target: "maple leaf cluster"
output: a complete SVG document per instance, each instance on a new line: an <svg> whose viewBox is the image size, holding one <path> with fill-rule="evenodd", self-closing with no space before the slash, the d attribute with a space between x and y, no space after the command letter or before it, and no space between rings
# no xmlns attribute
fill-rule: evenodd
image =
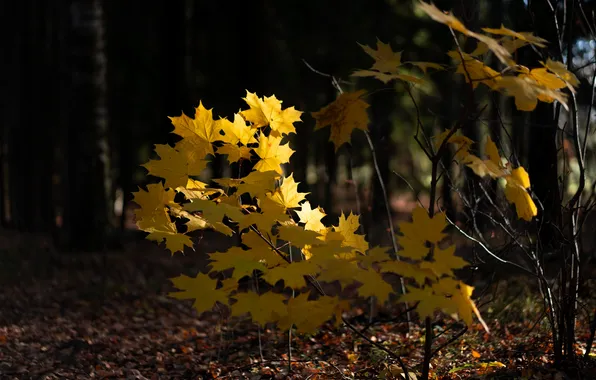
<svg viewBox="0 0 596 380"><path fill-rule="evenodd" d="M477 40L477 46L470 54L459 50L453 50L446 52L457 65L455 72L464 76L465 80L475 88L481 83L493 90L514 98L517 109L524 111L534 111L538 101L551 103L558 100L567 110L567 95L561 90L565 88L574 93L579 81L575 75L568 70L563 63L548 59L539 67L531 69L515 62L511 57L516 50L527 45L544 48L547 41L528 32L517 32L502 26L498 28L481 28L486 34L471 31L451 13L442 12L434 5L421 1L416 4L418 9L435 20L466 36ZM431 62L402 62L402 52L394 52L390 46L377 39L377 49L361 45L365 52L376 61L369 70L357 70L351 75L357 77L373 77L386 84L394 80L399 80L416 85L424 82L423 78L414 75L407 69L408 65L419 68L425 75L429 68L444 70L445 66ZM500 72L485 64L481 59L489 53L494 54L504 67ZM496 39L490 35L501 36Z"/></svg>
<svg viewBox="0 0 596 380"><path fill-rule="evenodd" d="M444 143L447 136L451 135L446 142L454 145L456 150L455 160L473 170L475 174L481 177L489 177L493 179L505 179L504 193L507 200L515 206L516 211L518 218L529 221L537 215L537 207L533 200L528 192L530 185L530 180L527 171L522 167L512 168L511 164L499 155L497 147L489 135L487 138L484 149L485 153L488 158L483 160L470 152L470 148L474 141L464 136L453 134L450 135L450 130L446 130L435 137L435 147L438 148Z"/></svg>
<svg viewBox="0 0 596 380"><path fill-rule="evenodd" d="M173 254L193 246L190 233L200 229L210 229L228 236L236 235L241 243L223 252L209 252L209 271L192 277L182 275L171 280L180 291L171 294L174 298L194 300L194 306L200 314L221 305L230 308L232 315L249 314L254 322L261 324L274 323L283 330L295 326L300 332L312 332L328 321L340 322L342 312L350 308L350 300L338 295L325 295L321 283L338 283L342 288L355 287L359 298L373 297L380 304L387 303L395 292L386 275L391 273L411 279L410 293L401 296L401 301L419 302L418 311L425 316L439 309L461 317L467 323L472 323L472 312L476 310L471 297L472 288L456 280L452 271L468 264L455 255L455 246L434 250L434 254L427 257L431 245L438 244L445 235L441 232L446 226L444 217L429 218L424 209L415 209L413 222L401 225L403 236L398 237L403 250L399 254L407 261L396 261L388 247L370 247L364 235L359 234L359 215L342 213L337 224L324 224L325 212L320 206L314 206L305 198L309 193L300 192L292 173L284 177L281 165L288 162L293 151L284 137L297 131L293 124L300 121L301 113L292 107L282 109L280 100L273 96L260 98L249 91L244 99L249 108L234 115L233 121L223 118L215 120L212 113L200 103L193 118L183 115L171 118L175 134L183 138L175 146L157 145L155 150L160 159L151 159L143 166L153 175L164 179L134 193L134 200L140 207L135 211L138 228L149 233L147 238L161 243ZM342 94L334 103L313 114L319 126L332 124L336 139L349 143L349 135L354 128L365 128L368 122L365 111L368 106L361 98L364 92ZM230 164L253 159L257 160L251 171L241 178L216 178L209 184L197 180L211 156L227 154ZM265 282L278 291L245 291L238 288L246 277L252 281Z"/></svg>

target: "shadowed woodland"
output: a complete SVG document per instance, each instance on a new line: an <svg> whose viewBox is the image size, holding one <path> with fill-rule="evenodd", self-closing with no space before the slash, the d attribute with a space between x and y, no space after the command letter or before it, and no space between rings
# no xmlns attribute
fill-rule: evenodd
<svg viewBox="0 0 596 380"><path fill-rule="evenodd" d="M0 379L121 378L150 379L461 379L596 379L593 345L596 328L594 207L596 203L596 118L594 108L596 68L596 0L437 0L426 8L417 1L238 2L170 1L2 1L3 48L3 119L0 143ZM264 132L276 133L267 97L281 99L281 108L299 110L294 132L283 135L293 152L279 167L277 187L233 198L245 214L267 215L263 199L296 182L298 193L279 195L283 216L300 231L303 245L277 243L262 232L263 220L247 222L229 211L214 224L207 201L230 207L233 190L248 173L260 173ZM177 123L209 110L216 128L236 115L258 140L232 141L236 150L252 144L252 159L232 163L231 154L212 154L199 172L184 171L180 185L171 186L173 166L156 171L150 163L164 162L163 148L182 153L186 139L202 149L195 136L182 135ZM310 262L314 232L329 245L344 232L343 222L350 224L351 244L344 233L341 260L356 260L357 274L371 273L384 283L369 288L365 279L350 283L317 260L321 284L308 273L298 275L301 288L288 285L289 276L270 281L268 259L224 265L218 253L255 247L243 238L250 233L270 245L259 248L287 260L280 267ZM267 311L241 313L237 294L284 295L284 308L306 292L318 293L312 301L337 297L338 303L317 328L304 334L299 321ZM434 291L416 299L418 292L442 281L460 281L463 300ZM321 229L313 228L300 214L302 198L324 211ZM207 284L186 298L183 280L202 276L218 286L208 293ZM421 207L428 221L439 215L445 227L435 241L426 234L438 225L415 221ZM405 242L417 233L429 255L412 256ZM449 250L438 242L454 245L446 272L440 272L437 254ZM235 280L231 304L221 301L229 280ZM154 211L148 198L158 186L163 193ZM174 232L159 231L157 210ZM306 320L319 318L320 309L302 309ZM268 125L257 125L254 109L261 109ZM265 189L269 176L250 184ZM286 225L277 217L273 231ZM347 133L333 128L353 124ZM224 128L214 146L221 147ZM353 95L352 103L336 103ZM200 299L214 301L203 308ZM338 132L347 143L338 145Z"/></svg>

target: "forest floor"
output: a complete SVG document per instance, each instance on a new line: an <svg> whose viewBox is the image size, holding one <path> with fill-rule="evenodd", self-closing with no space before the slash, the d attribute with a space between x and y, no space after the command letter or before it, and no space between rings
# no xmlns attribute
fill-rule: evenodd
<svg viewBox="0 0 596 380"><path fill-rule="evenodd" d="M205 264L205 253L225 249L225 242L205 234L194 252L172 257L155 243L133 238L121 250L98 253L55 253L44 237L1 231L0 238L0 379L381 379L404 378L395 360L344 327L325 326L317 335L291 337L291 358L288 351L288 336L271 329L260 330L244 318L229 318L223 313L212 312L198 317L190 301L179 301L168 296L174 289L168 279L182 274L195 275ZM492 334L487 334L479 324L439 351L432 360L432 376L437 379L596 379L596 364L591 360L583 361L561 373L552 367L552 348L541 304L526 279L507 278L493 282L478 303ZM366 304L344 315L369 338L402 357L407 367L418 373L422 360L424 332L420 325L406 323L402 312L396 307L378 310L371 322ZM464 326L446 318L435 320L435 348L449 342ZM588 338L587 323L582 318L578 323L578 340L585 343ZM576 348L579 355L584 348L583 343Z"/></svg>

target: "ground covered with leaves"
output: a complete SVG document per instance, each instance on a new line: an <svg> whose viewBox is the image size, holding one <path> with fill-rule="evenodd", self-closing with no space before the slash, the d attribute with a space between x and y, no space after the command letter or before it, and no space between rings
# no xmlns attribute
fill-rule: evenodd
<svg viewBox="0 0 596 380"><path fill-rule="evenodd" d="M313 336L292 336L290 354L287 335L271 329L260 329L245 319L227 317L225 311L197 316L190 303L169 298L167 293L174 290L169 279L183 273L194 275L204 263L200 252L222 248L216 239L202 238L196 252L172 258L153 243L135 239L122 250L99 253L57 254L39 237L2 234L1 240L0 270L3 288L0 294L0 377L8 379L72 379L105 378L152 379L355 379L402 378L400 367L394 358L345 327L328 326ZM504 379L513 378L543 379L596 378L591 362L581 362L564 373L552 369L551 349L539 303L523 292L524 284L507 285L487 292L486 301L497 294L497 299L481 308L492 331L490 336L478 324L454 340L464 326L447 319L437 319L435 324L436 348L453 340L438 352L432 362L432 375L439 379L482 378ZM424 331L417 323L408 328L404 313L397 309L379 309L371 321L367 305L353 309L346 317L370 340L401 356L406 365L415 370L422 360ZM585 342L588 333L583 329L580 339Z"/></svg>

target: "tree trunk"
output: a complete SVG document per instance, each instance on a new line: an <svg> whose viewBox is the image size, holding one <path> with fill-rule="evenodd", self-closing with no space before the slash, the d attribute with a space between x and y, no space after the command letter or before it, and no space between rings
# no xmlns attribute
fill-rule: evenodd
<svg viewBox="0 0 596 380"><path fill-rule="evenodd" d="M102 2L98 0L75 0L70 3L69 58L71 77L71 85L68 92L69 99L69 111L67 140L68 168L68 192L65 198L64 227L67 232L68 248L72 250L95 250L104 248L113 225L113 211L110 144L108 130L108 115L106 101L106 61Z"/></svg>

